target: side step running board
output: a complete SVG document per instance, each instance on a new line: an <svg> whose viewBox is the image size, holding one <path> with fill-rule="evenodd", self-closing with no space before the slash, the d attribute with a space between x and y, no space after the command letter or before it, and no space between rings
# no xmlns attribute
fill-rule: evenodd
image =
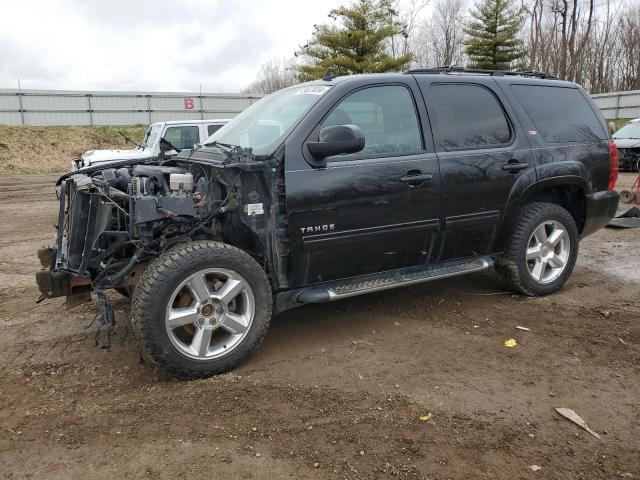
<svg viewBox="0 0 640 480"><path fill-rule="evenodd" d="M417 283L446 278L489 269L494 265L494 260L489 257L482 257L466 261L428 267L414 267L362 276L345 280L331 282L303 289L297 296L296 300L300 303L319 303L341 299L372 292L394 288Z"/></svg>

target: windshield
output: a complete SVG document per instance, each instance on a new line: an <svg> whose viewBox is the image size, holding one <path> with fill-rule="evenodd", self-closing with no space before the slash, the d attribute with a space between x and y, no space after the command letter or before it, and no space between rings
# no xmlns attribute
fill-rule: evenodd
<svg viewBox="0 0 640 480"><path fill-rule="evenodd" d="M616 139L640 139L640 123L628 123L614 134L613 137Z"/></svg>
<svg viewBox="0 0 640 480"><path fill-rule="evenodd" d="M206 139L203 144L209 144L215 141L222 143L240 146L246 148L252 148L256 154L267 154L270 147L275 147L277 142L281 140L289 128L297 122L323 94L327 92L331 87L322 85L308 85L288 88L274 93L263 98L245 110L226 125Z"/></svg>
<svg viewBox="0 0 640 480"><path fill-rule="evenodd" d="M151 125L147 131L145 135L144 139L140 145L140 147L144 149L147 148L152 148L159 133L160 129L160 125Z"/></svg>

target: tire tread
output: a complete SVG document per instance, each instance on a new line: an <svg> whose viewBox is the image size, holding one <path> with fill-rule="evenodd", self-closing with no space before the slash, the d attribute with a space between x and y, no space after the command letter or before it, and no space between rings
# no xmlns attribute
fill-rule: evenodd
<svg viewBox="0 0 640 480"><path fill-rule="evenodd" d="M192 379L201 378L228 371L237 367L247 358L251 351L259 346L267 332L270 322L272 307L272 298L270 284L262 267L250 255L235 247L218 241L194 241L171 249L153 260L143 273L134 292L131 309L133 330L146 358L173 376L183 379ZM264 284L257 287L269 290L266 295L253 285L256 307L254 325L261 309L267 318L257 322L258 329L255 343L249 341L250 345L240 345L233 353L241 350L242 355L235 355L234 360L213 368L204 368L195 370L186 365L190 362L177 362L174 354L156 341L157 322L149 316L159 300L154 294L156 285L175 280L178 269L186 263L211 262L212 256L241 264L250 269ZM257 305L260 300L263 305Z"/></svg>
<svg viewBox="0 0 640 480"><path fill-rule="evenodd" d="M565 283L573 268L577 254L578 244L577 239L578 235L575 221L569 212L559 205L545 202L533 202L524 206L519 213L503 256L497 262L496 269L513 290L527 296L536 296L548 294L558 290ZM522 269L523 244L525 249L531 233L532 224L538 224L546 217L561 217L573 241L571 246L570 263L562 274L559 279L546 286L537 284L531 279L523 277L529 274ZM526 267L526 260L523 265Z"/></svg>

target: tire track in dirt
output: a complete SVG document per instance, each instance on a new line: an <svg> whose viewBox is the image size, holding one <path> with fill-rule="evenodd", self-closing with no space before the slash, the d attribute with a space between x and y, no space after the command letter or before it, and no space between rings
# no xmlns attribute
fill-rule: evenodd
<svg viewBox="0 0 640 480"><path fill-rule="evenodd" d="M542 465L535 478L612 480L625 472L640 477L640 441L635 433L640 429L640 284L624 274L629 269L640 271L637 249L640 231L603 231L582 241L578 266L566 288L549 298L526 299L508 294L494 275L487 273L355 298L331 304L304 307L275 317L261 349L235 373L196 382L178 382L161 376L151 365L138 363L138 350L128 322L128 302L114 295L117 319L112 350L106 352L95 347L92 328L86 328L98 309L95 302L64 311L61 298L34 305L37 292L31 276L39 267L35 252L55 221L54 176L0 178L0 188L12 186L0 199L0 213L9 227L0 231L0 340L0 463L5 474L17 478L180 478L243 477L341 478L531 478L530 464ZM555 406L574 408L603 438L599 441L554 414ZM509 350L502 342L514 337L519 345ZM516 325L525 325L530 331L516 330ZM30 202L40 194L46 201ZM431 421L419 420L431 412Z"/></svg>

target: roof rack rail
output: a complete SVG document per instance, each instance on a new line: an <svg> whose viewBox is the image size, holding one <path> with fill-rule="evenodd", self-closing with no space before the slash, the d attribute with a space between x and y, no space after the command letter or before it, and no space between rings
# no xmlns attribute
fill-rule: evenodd
<svg viewBox="0 0 640 480"><path fill-rule="evenodd" d="M448 65L450 66L445 66L426 68L417 68L406 71L407 74L440 74L457 73L480 74L495 76L516 76L533 77L543 79L558 79L558 77L539 70L519 71L496 70L484 69L468 69L462 66L454 65Z"/></svg>

